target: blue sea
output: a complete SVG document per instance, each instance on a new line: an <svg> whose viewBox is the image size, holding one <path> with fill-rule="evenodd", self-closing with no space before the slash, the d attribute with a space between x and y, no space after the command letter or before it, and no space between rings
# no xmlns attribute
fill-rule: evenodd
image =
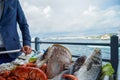
<svg viewBox="0 0 120 80"><path fill-rule="evenodd" d="M108 46L99 46L85 45L68 45L64 44L66 45L61 44L64 46L69 49L70 52L74 55L78 55L79 56L84 55L88 56L92 53L95 48L100 48L102 52L102 58L105 59L110 59L110 47ZM83 43L81 42L86 43L110 43L110 40L106 40L96 39L77 39L79 38L75 39L73 37L73 39L59 38L51 38L49 39L41 39L41 41L47 41L51 42L49 41L54 42L78 42ZM42 52L48 48L50 46L52 46L52 44L41 44L40 47L40 51ZM120 47L119 49L119 64L120 62ZM118 73L119 71L118 75L120 75L120 65L119 68ZM120 80L120 78L118 79L119 80ZM33 46L34 48L34 45Z"/></svg>

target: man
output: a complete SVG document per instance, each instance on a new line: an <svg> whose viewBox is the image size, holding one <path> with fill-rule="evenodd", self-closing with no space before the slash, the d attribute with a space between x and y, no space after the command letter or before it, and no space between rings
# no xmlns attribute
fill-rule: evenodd
<svg viewBox="0 0 120 80"><path fill-rule="evenodd" d="M31 47L30 41L31 43L31 39L27 22L23 11L20 5L19 0L0 0L0 51L21 49L26 55L27 54L31 53L31 49L30 45ZM21 53L20 52L18 53L12 53L4 54L0 54L0 64L3 63L10 62L17 58ZM21 47L18 34L17 29L17 22L19 25L19 27L21 31L22 35L23 43L23 47L21 48Z"/></svg>

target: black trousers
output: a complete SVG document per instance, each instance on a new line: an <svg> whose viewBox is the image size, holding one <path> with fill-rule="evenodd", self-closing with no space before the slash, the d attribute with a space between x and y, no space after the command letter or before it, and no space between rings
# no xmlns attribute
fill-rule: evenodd
<svg viewBox="0 0 120 80"><path fill-rule="evenodd" d="M4 63L11 62L16 59L11 58L8 54L0 54L0 64ZM6 51L6 49L4 48L0 48L0 51Z"/></svg>

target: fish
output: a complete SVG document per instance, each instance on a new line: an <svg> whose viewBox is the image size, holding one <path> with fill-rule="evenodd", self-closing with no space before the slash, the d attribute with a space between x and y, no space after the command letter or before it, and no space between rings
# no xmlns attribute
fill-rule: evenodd
<svg viewBox="0 0 120 80"><path fill-rule="evenodd" d="M98 77L101 71L102 65L102 59L101 50L99 48L95 48L92 54L89 56L87 58L83 64L78 71L77 70L74 74L78 79L79 80L97 80Z"/></svg>
<svg viewBox="0 0 120 80"><path fill-rule="evenodd" d="M69 72L69 70L66 70L62 71L62 72L51 79L47 79L50 80L67 80L61 76L65 75L63 74L68 74Z"/></svg>
<svg viewBox="0 0 120 80"><path fill-rule="evenodd" d="M84 55L80 56L79 56L74 63L72 68L70 68L71 74L72 74L80 69L83 64L85 61L87 57ZM71 69L72 69L72 70L71 71Z"/></svg>
<svg viewBox="0 0 120 80"><path fill-rule="evenodd" d="M71 74L76 70L80 68L80 67L84 62L86 58L86 56L81 56L74 62L72 61L72 57L71 53L67 48L63 46L58 44L55 44L51 47L50 47L47 49L43 58L46 59L48 59L47 65L47 69L46 73L49 80L67 80L64 78L63 77L64 74L70 75L69 74L73 75Z"/></svg>
<svg viewBox="0 0 120 80"><path fill-rule="evenodd" d="M67 48L63 46L58 44L54 44L53 46L52 44L52 48L51 46L46 53L46 54L45 58L48 59L47 65L46 74L48 78L48 79L52 79L53 78L62 72L65 68L65 66L64 68L65 64L70 64L72 61L72 57L71 53Z"/></svg>
<svg viewBox="0 0 120 80"><path fill-rule="evenodd" d="M46 63L48 60L49 59L46 59L42 60L37 63L36 62L36 66L40 68L41 66L42 68L42 65Z"/></svg>

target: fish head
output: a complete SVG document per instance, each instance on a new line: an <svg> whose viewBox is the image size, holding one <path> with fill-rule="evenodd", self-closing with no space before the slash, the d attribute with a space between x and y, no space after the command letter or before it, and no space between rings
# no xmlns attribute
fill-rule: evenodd
<svg viewBox="0 0 120 80"><path fill-rule="evenodd" d="M49 79L53 78L54 77L59 74L59 73L65 69L64 65L67 64L71 63L72 61L72 56L70 52L67 48L63 46L58 44L53 44L55 45L51 45L53 46L49 48L47 54L49 55L47 64L47 68L46 73Z"/></svg>
<svg viewBox="0 0 120 80"><path fill-rule="evenodd" d="M80 66L84 63L87 57L83 55L83 56L78 57L76 61L75 60L75 65Z"/></svg>
<svg viewBox="0 0 120 80"><path fill-rule="evenodd" d="M102 64L102 58L101 49L98 48L94 49L94 50L91 60L92 58L92 63L96 64L97 65Z"/></svg>
<svg viewBox="0 0 120 80"><path fill-rule="evenodd" d="M90 67L97 66L102 66L102 59L101 50L99 48L95 48L93 52L87 59L84 64L87 66L87 70L90 70L92 68Z"/></svg>

